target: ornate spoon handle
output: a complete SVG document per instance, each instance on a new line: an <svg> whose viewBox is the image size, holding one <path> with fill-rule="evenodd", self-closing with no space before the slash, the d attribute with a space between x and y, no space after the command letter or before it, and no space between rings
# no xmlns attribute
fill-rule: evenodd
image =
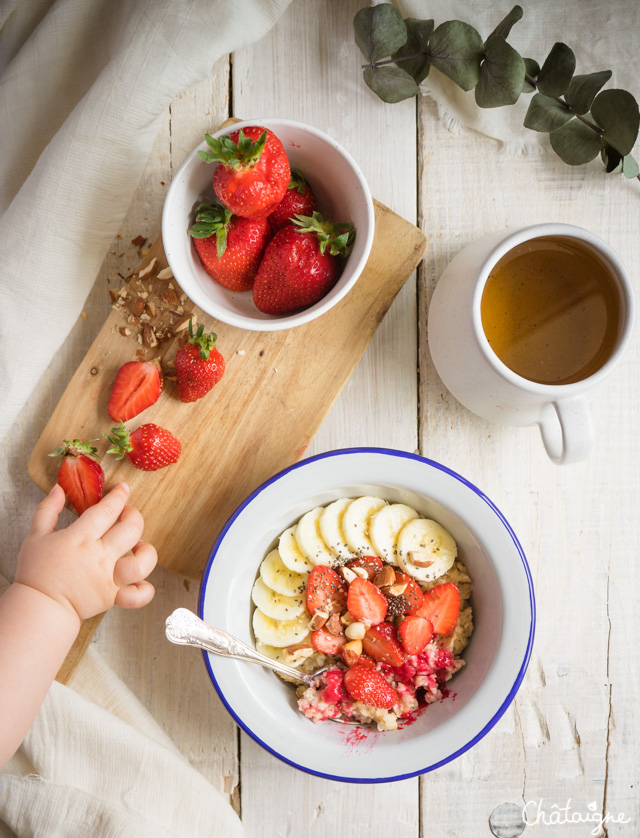
<svg viewBox="0 0 640 838"><path fill-rule="evenodd" d="M186 645L199 647L218 655L234 658L262 665L293 678L303 683L309 684L315 675L307 675L292 667L269 658L250 647L229 633L208 625L200 619L197 615L185 608L177 608L166 620L166 636L170 641L179 645Z"/></svg>

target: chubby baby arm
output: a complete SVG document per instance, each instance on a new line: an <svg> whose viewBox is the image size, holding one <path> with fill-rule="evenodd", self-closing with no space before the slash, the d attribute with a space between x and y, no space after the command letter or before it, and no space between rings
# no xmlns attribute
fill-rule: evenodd
<svg viewBox="0 0 640 838"><path fill-rule="evenodd" d="M20 744L32 722L49 687L78 633L82 620L105 611L115 604L129 609L146 605L154 595L154 588L145 578L154 568L158 557L153 546L140 540L144 521L137 509L125 505L130 491L125 484L119 484L96 505L86 511L66 529L54 530L65 500L64 491L57 485L36 509L29 533L20 551L15 580L0 601L0 769Z"/></svg>

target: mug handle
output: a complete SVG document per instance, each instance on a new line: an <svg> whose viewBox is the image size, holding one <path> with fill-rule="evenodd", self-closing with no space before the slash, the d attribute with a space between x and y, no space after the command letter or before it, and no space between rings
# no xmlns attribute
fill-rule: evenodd
<svg viewBox="0 0 640 838"><path fill-rule="evenodd" d="M539 423L542 440L548 455L553 462L560 465L576 462L586 459L593 451L595 439L594 428L590 410L586 398L581 397L548 403L543 410Z"/></svg>

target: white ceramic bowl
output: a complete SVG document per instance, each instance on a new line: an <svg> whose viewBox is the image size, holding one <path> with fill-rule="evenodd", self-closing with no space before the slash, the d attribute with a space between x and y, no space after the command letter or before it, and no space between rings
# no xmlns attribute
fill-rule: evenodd
<svg viewBox="0 0 640 838"><path fill-rule="evenodd" d="M356 230L356 239L338 282L331 291L316 304L298 313L280 316L264 314L255 307L251 292L232 292L212 280L203 269L188 232L195 219L195 210L203 198L215 199L212 183L214 165L203 162L197 154L198 150L209 150L205 141L191 153L174 177L167 193L162 216L162 236L165 253L175 278L182 289L194 303L211 316L230 325L253 331L270 331L290 328L309 322L324 313L345 296L361 274L371 250L374 232L374 209L370 192L362 173L352 157L333 139L317 129L293 121L273 119L257 119L237 123L213 134L218 137L251 125L257 125L272 130L283 143L292 168L302 171L316 194L319 209L334 221L352 223Z"/></svg>
<svg viewBox="0 0 640 838"><path fill-rule="evenodd" d="M384 782L404 779L433 770L468 750L492 728L512 701L524 676L531 652L535 621L535 603L531 577L522 548L504 516L480 490L451 470L431 460L396 450L365 448L333 451L302 461L278 474L255 491L230 518L212 550L201 584L199 614L206 622L228 631L253 646L251 590L260 563L281 532L299 519L304 512L342 496L377 495L391 501L408 503L421 513L442 523L453 535L473 582L474 633L463 655L467 665L447 685L455 695L429 706L413 724L400 731L379 733L374 726L356 728L329 722L313 724L297 709L294 690L270 671L259 666L204 653L205 663L217 692L234 719L252 738L280 759L311 774L347 782Z"/></svg>

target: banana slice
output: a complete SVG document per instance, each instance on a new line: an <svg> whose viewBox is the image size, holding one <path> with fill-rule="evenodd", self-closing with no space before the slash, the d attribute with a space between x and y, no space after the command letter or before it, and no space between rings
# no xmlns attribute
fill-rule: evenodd
<svg viewBox="0 0 640 838"><path fill-rule="evenodd" d="M306 609L306 598L304 594L290 597L277 593L266 585L261 577L257 577L252 592L252 599L255 605L267 616L277 620L291 620L301 615Z"/></svg>
<svg viewBox="0 0 640 838"><path fill-rule="evenodd" d="M280 648L301 642L307 636L309 629L309 616L307 612L292 620L276 620L264 614L260 609L256 608L253 615L253 628L256 638L264 644Z"/></svg>
<svg viewBox="0 0 640 838"><path fill-rule="evenodd" d="M287 660L284 654L284 647L281 648L265 644L258 640L256 643L256 647L257 651L272 659L298 668L301 664L292 663L290 660ZM297 643L307 644L311 645L311 636L309 633Z"/></svg>
<svg viewBox="0 0 640 838"><path fill-rule="evenodd" d="M289 570L284 564L277 549L273 549L266 557L260 565L260 575L266 586L279 594L289 597L305 595L308 573L301 574Z"/></svg>
<svg viewBox="0 0 640 838"><path fill-rule="evenodd" d="M397 562L400 568L417 580L423 582L428 582L436 579L448 571L453 564L457 555L457 546L451 534L443 527L434 520L418 518L409 521L400 531L397 542Z"/></svg>
<svg viewBox="0 0 640 838"><path fill-rule="evenodd" d="M382 499L374 497L364 496L353 500L345 509L342 521L342 526L346 541L352 551L360 555L377 555L369 537L369 523L371 516L388 503Z"/></svg>
<svg viewBox="0 0 640 838"><path fill-rule="evenodd" d="M372 515L369 524L369 538L377 555L389 564L397 565L396 555L398 535L406 523L411 520L419 517L418 513L408 505L398 503L394 503L382 507Z"/></svg>
<svg viewBox="0 0 640 838"><path fill-rule="evenodd" d="M350 558L355 556L348 546L345 539L342 523L344 511L353 500L350 498L340 498L324 508L319 520L319 524L321 536L333 555L340 558Z"/></svg>
<svg viewBox="0 0 640 838"><path fill-rule="evenodd" d="M280 537L278 545L278 551L283 562L288 569L297 573L307 573L315 566L300 551L295 538L296 525L295 525L284 531Z"/></svg>
<svg viewBox="0 0 640 838"><path fill-rule="evenodd" d="M319 520L324 510L324 507L316 507L302 517L298 523L295 533L295 539L301 553L311 562L315 565L332 565L334 558L321 535L319 525Z"/></svg>

